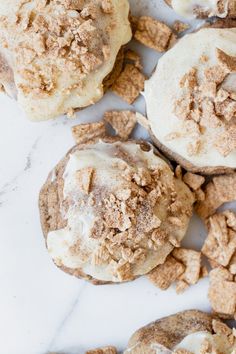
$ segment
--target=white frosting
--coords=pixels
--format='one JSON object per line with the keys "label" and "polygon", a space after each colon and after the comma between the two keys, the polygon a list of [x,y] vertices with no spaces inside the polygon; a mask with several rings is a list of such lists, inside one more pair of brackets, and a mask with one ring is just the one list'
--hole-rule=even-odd
{"label": "white frosting", "polygon": [[[103,79],[111,72],[115,62],[117,54],[122,45],[126,44],[131,38],[131,30],[128,18],[129,10],[129,5],[127,0],[112,0],[114,8],[112,16],[109,16],[109,19],[101,18],[101,22],[106,21],[105,25],[110,26],[111,23],[116,25],[111,27],[110,40],[109,44],[110,48],[110,56],[97,70],[80,77],[79,81],[82,85],[74,89],[68,94],[68,89],[79,83],[74,71],[66,70],[60,73],[60,76],[57,81],[57,87],[55,92],[47,97],[42,98],[38,97],[36,98],[29,95],[25,95],[21,89],[18,89],[18,102],[26,112],[30,119],[35,120],[42,120],[52,118],[65,113],[71,108],[82,108],[95,103],[103,97]],[[14,11],[21,1],[19,0],[12,0],[9,2],[0,1],[0,15],[10,16],[14,16]],[[13,62],[12,67],[14,71],[14,78],[17,86],[25,82],[20,72],[17,67]],[[8,51],[4,50],[4,55],[8,57],[8,62],[12,62],[12,54]],[[26,9],[31,6],[39,0],[32,0],[31,4],[27,4]],[[42,67],[47,66],[47,63],[38,61]],[[10,36],[9,41],[13,40]],[[73,10],[70,15],[73,16]]]}
{"label": "white frosting", "polygon": [[[217,64],[216,52],[216,48],[219,48],[230,55],[236,56],[236,29],[212,29],[206,28],[192,34],[184,36],[180,41],[159,60],[156,71],[150,79],[145,84],[145,96],[147,107],[147,113],[150,123],[152,131],[158,140],[169,149],[192,163],[198,167],[213,167],[222,166],[236,168],[236,151],[231,152],[228,156],[224,157],[212,146],[217,133],[220,133],[220,128],[214,129],[208,127],[201,136],[204,144],[204,149],[197,155],[190,156],[187,147],[192,141],[192,137],[190,134],[183,136],[183,122],[174,113],[174,102],[180,97],[181,91],[179,86],[179,82],[190,69],[194,67],[198,68],[199,77],[203,76],[206,66],[212,66]],[[180,133],[181,137],[169,141],[166,137],[174,132]],[[205,64],[200,62],[201,55],[209,57],[209,61]],[[236,85],[234,81],[234,88],[236,91]]]}
{"label": "white frosting", "polygon": [[196,14],[194,13],[194,9],[198,7],[203,11],[209,13],[209,17],[212,16],[226,17],[227,15],[228,4],[228,0],[224,0],[225,11],[223,13],[219,13],[217,5],[218,1],[219,0],[172,0],[172,6],[173,8],[176,12],[184,17],[191,18],[189,19],[196,17]]}
{"label": "white frosting", "polygon": [[[92,261],[92,256],[99,246],[101,241],[89,237],[92,228],[96,217],[92,206],[80,207],[77,200],[82,200],[81,191],[76,180],[76,171],[86,167],[93,167],[96,171],[96,182],[102,190],[103,187],[113,193],[117,188],[121,189],[125,182],[119,169],[114,165],[118,162],[127,165],[127,164],[122,158],[116,157],[116,147],[121,146],[134,160],[137,167],[145,166],[153,169],[164,168],[165,172],[163,177],[166,183],[173,183],[173,174],[168,165],[160,158],[154,155],[152,148],[149,152],[144,152],[137,143],[119,143],[109,144],[100,142],[83,150],[78,150],[71,154],[64,173],[64,197],[74,201],[64,216],[69,221],[66,228],[59,230],[50,232],[47,237],[47,244],[49,252],[56,263],[74,269],[79,268],[85,273],[97,279],[104,281],[120,281],[112,274],[112,270],[107,266],[94,265]],[[138,275],[144,274],[152,269],[158,264],[162,263],[172,249],[170,244],[166,243],[156,251],[150,250],[145,262],[140,265],[134,265],[133,274]],[[189,217],[185,216],[182,218],[183,224],[183,228],[179,228],[172,233],[178,240],[182,239],[186,231],[188,225]],[[184,184],[182,183],[180,187],[180,198],[186,198],[187,202],[190,206],[193,202],[191,194]],[[165,202],[160,202],[155,211],[158,217],[165,220],[166,216],[166,209]],[[70,250],[77,245],[79,245],[76,252]]]}
{"label": "white frosting", "polygon": [[[198,354],[202,351],[200,351],[201,347],[205,340],[206,340],[212,345],[214,350],[223,354],[232,354],[233,350],[235,350],[236,348],[235,344],[233,347],[229,345],[228,341],[226,339],[222,334],[221,336],[214,334],[213,336],[211,333],[202,331],[203,332],[196,332],[185,337],[174,349],[175,350],[180,349],[184,349],[194,354]],[[159,352],[155,353],[159,354]]]}

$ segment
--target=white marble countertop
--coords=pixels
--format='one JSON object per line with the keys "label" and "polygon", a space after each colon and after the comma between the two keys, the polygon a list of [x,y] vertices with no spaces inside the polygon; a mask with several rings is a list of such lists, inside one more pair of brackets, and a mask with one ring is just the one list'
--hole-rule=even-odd
{"label": "white marble countertop", "polygon": [[[121,285],[95,286],[65,274],[55,267],[46,251],[39,221],[38,204],[38,193],[48,173],[73,144],[70,127],[80,122],[100,120],[105,110],[128,107],[117,97],[109,93],[96,105],[78,113],[76,119],[70,121],[64,117],[49,122],[33,123],[27,120],[24,115],[12,100],[2,95],[0,97],[1,122],[0,153],[0,280],[1,287],[0,294],[0,354],[43,354],[55,351],[70,354],[82,354],[86,350],[97,346],[116,345],[120,350],[124,349],[132,332],[146,323],[179,310],[194,308],[205,310],[210,309],[207,297],[208,279],[203,280],[178,297],[173,289],[163,292],[157,289],[144,277],[133,282]],[[171,24],[176,18],[173,12],[160,0],[131,0],[132,11],[137,14],[150,14]],[[195,217],[191,223],[185,245],[194,246],[199,249],[204,239],[204,230],[199,220]],[[137,44],[132,44],[142,55],[146,74],[150,75],[158,59],[158,54]],[[134,105],[137,110],[145,112],[144,100],[141,96]],[[145,137],[146,133],[138,128],[135,135]]]}

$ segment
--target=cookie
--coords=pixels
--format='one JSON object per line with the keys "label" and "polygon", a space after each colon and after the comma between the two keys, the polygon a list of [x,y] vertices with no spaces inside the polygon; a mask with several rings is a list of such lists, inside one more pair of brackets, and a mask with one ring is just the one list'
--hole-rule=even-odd
{"label": "cookie", "polygon": [[167,317],[163,318],[140,329],[134,333],[129,342],[128,347],[124,354],[151,354],[162,353],[166,354],[177,353],[182,354],[193,353],[212,353],[219,352],[225,354],[234,350],[236,346],[236,342],[233,336],[232,330],[220,321],[215,319],[206,313],[195,310],[189,310]]}
{"label": "cookie", "polygon": [[102,98],[104,90],[103,83],[107,87],[107,80],[112,80],[109,76],[114,66],[119,49],[131,39],[131,30],[129,20],[129,5],[127,0],[93,0],[43,1],[33,0],[25,2],[14,0],[10,4],[0,3],[0,59],[1,63],[0,78],[0,83],[8,94],[15,97],[29,118],[33,120],[46,120],[93,104]]}
{"label": "cookie", "polygon": [[169,165],[161,158],[157,154],[152,145],[136,141],[121,142],[110,138],[95,142],[75,146],[62,160],[50,174],[40,193],[39,202],[42,226],[48,251],[56,265],[66,272],[91,281],[97,284],[112,282],[117,283],[132,280],[138,276],[148,273],[159,264],[163,263],[167,256],[185,235],[192,212],[193,194],[185,183],[175,177]]}
{"label": "cookie", "polygon": [[174,47],[170,50],[159,60],[156,70],[150,80],[146,81],[144,94],[146,101],[148,118],[154,143],[171,158],[175,160],[189,171],[207,174],[231,172],[236,166],[236,126],[235,122],[236,112],[236,101],[234,80],[236,56],[236,28],[215,28],[207,27],[181,38]]}

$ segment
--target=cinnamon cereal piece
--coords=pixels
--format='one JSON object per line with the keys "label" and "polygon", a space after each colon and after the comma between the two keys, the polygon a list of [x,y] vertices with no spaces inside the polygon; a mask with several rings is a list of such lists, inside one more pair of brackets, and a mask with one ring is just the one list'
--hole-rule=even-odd
{"label": "cinnamon cereal piece", "polygon": [[111,346],[107,346],[107,347],[100,348],[92,350],[87,351],[86,354],[117,354],[117,351],[115,347]]}
{"label": "cinnamon cereal piece", "polygon": [[191,94],[187,94],[183,97],[182,97],[175,102],[174,108],[174,112],[176,116],[180,119],[184,120],[188,119],[189,115],[191,112],[193,100],[193,98]]}
{"label": "cinnamon cereal piece", "polygon": [[204,201],[205,199],[205,195],[204,191],[200,188],[196,190],[194,194],[195,196],[195,200],[201,202],[199,201]]}
{"label": "cinnamon cereal piece", "polygon": [[215,141],[215,146],[220,153],[222,155],[225,157],[229,155],[230,153],[236,149],[236,126],[234,125],[233,125],[230,127],[224,132],[219,135],[216,142]]}
{"label": "cinnamon cereal piece", "polygon": [[236,252],[231,259],[230,263],[228,268],[230,272],[232,275],[236,275]]}
{"label": "cinnamon cereal piece", "polygon": [[206,197],[204,201],[198,202],[196,206],[196,210],[200,217],[204,219],[214,214],[215,212],[222,204],[236,200],[236,187],[235,189],[236,181],[236,173],[214,177],[211,182],[208,183],[204,189],[205,195]]}
{"label": "cinnamon cereal piece", "polygon": [[173,25],[173,30],[179,34],[180,34],[190,28],[189,24],[183,22],[178,20],[176,20]]}
{"label": "cinnamon cereal piece", "polygon": [[90,167],[86,167],[82,169],[81,169],[76,172],[76,178],[78,185],[79,183],[80,188],[85,194],[89,194],[91,188],[92,180],[94,172],[94,169]]}
{"label": "cinnamon cereal piece", "polygon": [[183,88],[185,87],[186,88],[191,91],[192,90],[196,87],[198,83],[197,76],[197,72],[196,68],[193,67],[188,73],[186,73],[180,81],[180,87]]}
{"label": "cinnamon cereal piece", "polygon": [[135,112],[129,111],[109,111],[111,112],[106,112],[104,116],[104,120],[110,124],[114,129],[115,130],[117,135],[122,139],[127,140],[129,137],[135,126],[137,121]]}
{"label": "cinnamon cereal piece", "polygon": [[177,281],[176,285],[176,289],[175,289],[177,294],[181,294],[185,292],[189,287],[189,284],[187,283],[183,280],[178,280],[180,281]]}
{"label": "cinnamon cereal piece", "polygon": [[229,73],[229,71],[223,67],[219,65],[215,65],[215,66],[207,68],[204,73],[205,75],[206,80],[209,82],[213,82],[217,84],[217,85],[223,82],[226,77]]}
{"label": "cinnamon cereal piece", "polygon": [[210,285],[208,295],[211,305],[214,311],[221,315],[226,315],[232,317],[236,315],[236,282],[233,281],[233,277],[227,269],[223,268],[216,268],[210,272]]}
{"label": "cinnamon cereal piece", "polygon": [[191,285],[193,285],[197,283],[200,277],[201,261],[201,253],[193,250],[181,248],[176,248],[173,252],[172,254],[174,258],[182,263],[186,267],[185,271],[181,277],[180,276],[180,280],[184,280],[186,282]]}
{"label": "cinnamon cereal piece", "polygon": [[165,290],[169,288],[179,277],[181,275],[184,273],[185,269],[184,265],[171,256],[168,256],[164,264],[160,265],[155,268],[148,274],[148,278],[154,285],[163,290]]}
{"label": "cinnamon cereal piece", "polygon": [[216,214],[209,218],[208,223],[208,228],[209,230],[207,239],[206,239],[202,249],[202,253],[207,257],[214,261],[223,266],[228,266],[231,259],[236,250],[236,232],[230,228],[227,224],[227,215],[223,214]]}
{"label": "cinnamon cereal piece", "polygon": [[173,353],[176,354],[192,354],[194,353],[185,349],[180,349],[182,348],[176,350],[175,349]]}
{"label": "cinnamon cereal piece", "polygon": [[218,61],[219,61],[223,68],[229,72],[235,72],[236,70],[236,57],[233,57],[227,54],[221,50],[217,48],[216,51]]}
{"label": "cinnamon cereal piece", "polygon": [[121,48],[117,55],[115,63],[112,71],[106,77],[103,82],[104,91],[107,91],[116,81],[120,75],[123,69],[124,65],[124,50],[125,49]]}
{"label": "cinnamon cereal piece", "polygon": [[134,65],[130,64],[126,64],[126,65],[123,71],[119,77],[116,81],[112,86],[112,91],[122,98],[128,103],[131,104],[136,100],[140,93],[144,88],[145,77]]}
{"label": "cinnamon cereal piece", "polygon": [[205,178],[202,176],[188,172],[183,176],[183,181],[194,191],[198,190],[203,184],[205,182]]}
{"label": "cinnamon cereal piece", "polygon": [[106,134],[105,123],[103,122],[94,122],[96,123],[82,124],[72,127],[72,134],[74,139],[77,144],[81,144],[86,143],[91,141],[95,141],[100,138],[103,138]]}
{"label": "cinnamon cereal piece", "polygon": [[213,319],[212,324],[213,331],[216,332],[214,333],[221,336],[222,335],[227,337],[231,335],[232,333],[232,329],[230,328],[224,323],[219,320]]}
{"label": "cinnamon cereal piece", "polygon": [[229,98],[221,102],[216,102],[215,105],[215,110],[217,115],[221,115],[225,119],[228,121],[229,121],[234,117],[236,116],[236,101],[233,100]]}
{"label": "cinnamon cereal piece", "polygon": [[127,50],[125,53],[125,60],[128,61],[132,62],[137,69],[142,70],[143,68],[142,64],[141,63],[141,58],[139,54],[132,50]]}
{"label": "cinnamon cereal piece", "polygon": [[171,29],[165,24],[159,21],[147,16],[143,16],[138,19],[137,30],[135,31],[134,38],[146,46],[156,50],[160,52],[164,52],[168,49],[169,43],[172,38],[173,33]]}

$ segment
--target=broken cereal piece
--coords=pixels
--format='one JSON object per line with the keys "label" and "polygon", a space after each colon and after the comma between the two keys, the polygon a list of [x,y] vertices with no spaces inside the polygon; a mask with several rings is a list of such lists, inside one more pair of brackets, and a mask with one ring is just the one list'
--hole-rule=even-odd
{"label": "broken cereal piece", "polygon": [[179,34],[180,34],[190,28],[190,25],[181,21],[177,20],[176,20],[173,25],[173,30]]}
{"label": "broken cereal piece", "polygon": [[80,188],[85,194],[89,194],[91,187],[92,180],[94,172],[94,169],[90,167],[86,167],[82,169],[77,171],[76,174],[76,178],[78,185],[79,183]]}
{"label": "broken cereal piece", "polygon": [[154,285],[163,290],[167,289],[184,273],[185,269],[184,265],[171,256],[168,256],[164,264],[158,266],[154,269],[148,274],[148,278]]}
{"label": "broken cereal piece", "polygon": [[181,248],[176,248],[173,252],[172,254],[175,259],[182,263],[186,267],[185,272],[181,275],[180,280],[183,280],[190,285],[193,285],[197,283],[200,277],[201,263],[201,253],[193,250]]}
{"label": "broken cereal piece", "polygon": [[203,184],[205,182],[205,178],[202,176],[188,172],[183,176],[183,181],[194,191],[198,190]]}
{"label": "broken cereal piece", "polygon": [[222,204],[236,200],[236,187],[235,189],[236,181],[236,172],[231,174],[214,177],[211,182],[208,183],[204,189],[205,195],[205,200],[196,204],[196,210],[198,214],[201,218],[205,219],[214,214],[216,211]]}
{"label": "broken cereal piece", "polygon": [[136,113],[131,111],[108,111],[110,112],[106,112],[104,116],[104,120],[110,124],[114,129],[116,133],[121,139],[126,140],[128,139],[135,126],[137,121],[136,117]]}
{"label": "broken cereal piece", "polygon": [[229,336],[232,334],[232,329],[229,327],[224,323],[219,320],[213,319],[212,323],[212,327],[214,332],[219,335],[223,335],[228,337]]}
{"label": "broken cereal piece", "polygon": [[115,347],[111,346],[107,346],[107,347],[100,348],[92,350],[87,351],[86,354],[117,354],[117,351]]}
{"label": "broken cereal piece", "polygon": [[236,57],[233,57],[227,54],[221,50],[217,48],[216,50],[217,56],[218,61],[219,61],[223,68],[229,72],[235,72],[236,70]]}
{"label": "broken cereal piece", "polygon": [[168,49],[170,40],[173,39],[173,33],[171,29],[165,24],[159,21],[147,16],[143,16],[138,19],[137,30],[135,31],[134,38],[146,46],[156,50],[160,52],[164,52]]}
{"label": "broken cereal piece", "polygon": [[106,135],[105,123],[101,121],[102,122],[98,122],[86,124],[82,124],[72,127],[72,134],[77,144],[81,144],[85,143],[102,138]]}
{"label": "broken cereal piece", "polygon": [[177,281],[176,285],[176,289],[175,289],[177,294],[181,294],[185,292],[189,287],[189,284],[187,283],[183,280],[178,280],[180,281]]}
{"label": "broken cereal piece", "polygon": [[222,267],[220,267],[215,269],[210,272],[210,285],[208,295],[211,305],[214,311],[220,315],[224,315],[232,317],[236,316],[236,282],[233,281],[233,277],[228,270]]}
{"label": "broken cereal piece", "polygon": [[227,214],[223,213],[219,214],[216,214],[209,218],[208,223],[208,235],[202,248],[202,252],[205,256],[223,266],[228,266],[232,257],[236,250],[236,232],[229,227],[227,223]]}
{"label": "broken cereal piece", "polygon": [[142,64],[141,63],[141,58],[139,54],[132,50],[127,50],[125,53],[125,60],[132,63],[137,69],[142,70],[143,68]]}
{"label": "broken cereal piece", "polygon": [[131,104],[136,100],[140,93],[144,88],[145,77],[134,65],[130,64],[126,64],[125,68],[116,81],[112,86],[112,91],[122,98],[128,103]]}
{"label": "broken cereal piece", "polygon": [[218,151],[225,157],[229,155],[230,153],[236,149],[236,126],[234,125],[233,125],[227,129],[222,133],[218,136],[216,143],[215,141],[215,146]]}

